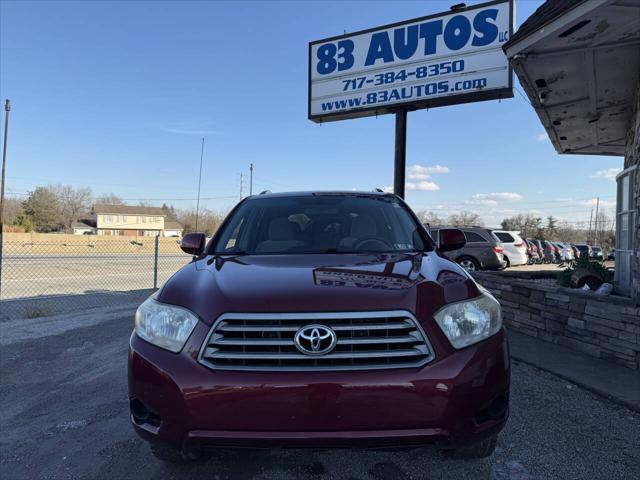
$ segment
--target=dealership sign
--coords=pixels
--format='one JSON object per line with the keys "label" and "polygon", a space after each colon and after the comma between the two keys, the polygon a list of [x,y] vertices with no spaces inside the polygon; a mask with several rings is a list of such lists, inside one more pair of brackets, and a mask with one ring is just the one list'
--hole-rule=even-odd
{"label": "dealership sign", "polygon": [[317,122],[376,115],[403,109],[410,110],[478,101],[512,97],[512,72],[502,46],[512,34],[513,16],[512,0],[499,0],[455,11],[451,11],[309,43],[309,118]]}

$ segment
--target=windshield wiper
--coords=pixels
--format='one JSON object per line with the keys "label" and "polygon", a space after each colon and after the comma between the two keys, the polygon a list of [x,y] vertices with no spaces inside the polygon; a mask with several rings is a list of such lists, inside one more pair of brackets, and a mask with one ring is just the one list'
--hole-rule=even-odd
{"label": "windshield wiper", "polygon": [[236,256],[249,255],[249,252],[242,250],[234,250],[236,251],[220,252],[214,252],[213,256],[214,255],[221,256]]}

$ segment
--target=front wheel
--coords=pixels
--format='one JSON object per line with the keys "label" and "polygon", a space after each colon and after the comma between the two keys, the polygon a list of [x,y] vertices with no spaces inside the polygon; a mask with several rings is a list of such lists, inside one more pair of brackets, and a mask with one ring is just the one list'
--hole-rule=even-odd
{"label": "front wheel", "polygon": [[480,266],[476,260],[470,257],[462,257],[457,260],[457,263],[468,272],[472,272],[480,270]]}
{"label": "front wheel", "polygon": [[474,459],[480,459],[489,457],[494,453],[497,443],[497,434],[480,442],[464,447],[446,451],[447,455],[454,458],[471,460]]}

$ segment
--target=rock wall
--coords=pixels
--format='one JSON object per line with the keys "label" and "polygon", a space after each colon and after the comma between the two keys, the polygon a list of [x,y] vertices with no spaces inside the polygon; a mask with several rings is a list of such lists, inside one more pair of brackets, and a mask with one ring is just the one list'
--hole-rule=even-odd
{"label": "rock wall", "polygon": [[599,296],[593,293],[551,285],[533,280],[519,279],[495,273],[479,272],[473,275],[479,283],[492,292],[502,304],[504,321],[507,328],[547,341],[563,345],[606,360],[634,369],[640,369],[640,308],[629,298],[614,296]]}

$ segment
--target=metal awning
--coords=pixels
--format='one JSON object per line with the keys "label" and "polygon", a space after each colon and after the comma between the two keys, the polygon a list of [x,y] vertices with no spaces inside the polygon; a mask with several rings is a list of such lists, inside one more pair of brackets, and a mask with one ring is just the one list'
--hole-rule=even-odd
{"label": "metal awning", "polygon": [[547,0],[520,28],[504,48],[525,91],[558,153],[613,155],[624,155],[626,138],[633,109],[634,99],[640,77],[640,0]]}

